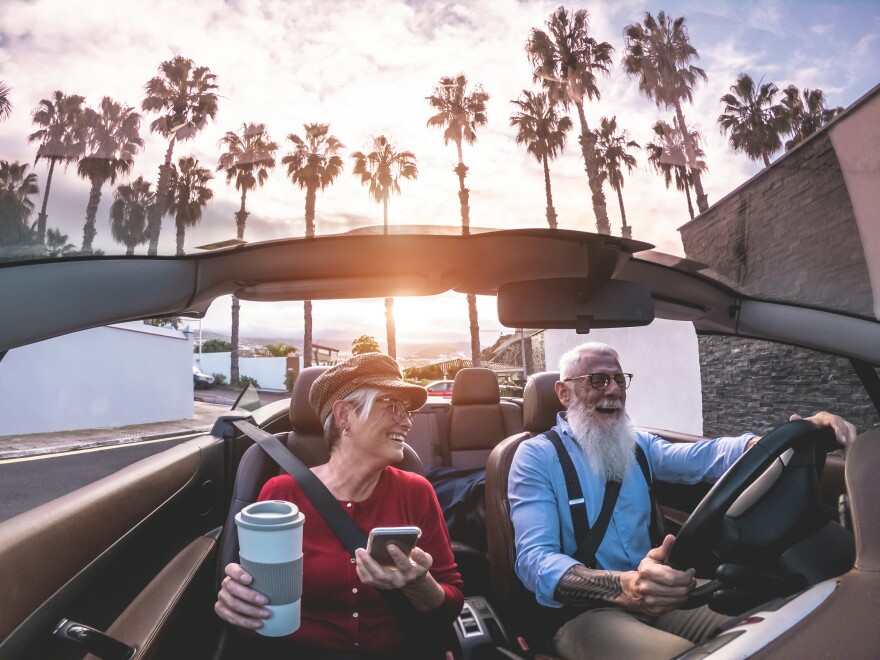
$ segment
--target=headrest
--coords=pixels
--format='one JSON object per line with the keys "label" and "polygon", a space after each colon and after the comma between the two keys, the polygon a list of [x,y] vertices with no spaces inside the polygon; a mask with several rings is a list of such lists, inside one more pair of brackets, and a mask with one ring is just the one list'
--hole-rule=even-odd
{"label": "headrest", "polygon": [[289,417],[292,430],[301,433],[316,434],[323,435],[323,428],[309,401],[309,393],[313,382],[323,373],[328,370],[329,366],[316,366],[303,369],[299,374],[294,382],[290,404]]}
{"label": "headrest", "polygon": [[524,389],[523,400],[523,416],[524,428],[531,433],[542,433],[555,426],[557,413],[565,409],[555,391],[555,384],[559,379],[559,372],[543,372],[530,375]]}
{"label": "headrest", "polygon": [[452,405],[495,404],[500,403],[500,393],[497,378],[494,372],[487,368],[464,368],[457,372],[454,383],[451,402]]}

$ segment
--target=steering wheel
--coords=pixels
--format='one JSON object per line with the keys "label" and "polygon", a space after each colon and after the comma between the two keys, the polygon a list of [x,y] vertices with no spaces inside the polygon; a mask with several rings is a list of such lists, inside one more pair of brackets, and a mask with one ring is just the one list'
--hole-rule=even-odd
{"label": "steering wheel", "polygon": [[[766,435],[732,465],[710,490],[681,528],[668,558],[669,565],[681,571],[693,566],[708,548],[724,562],[740,567],[767,567],[788,548],[818,531],[829,520],[823,506],[819,478],[824,467],[826,453],[837,447],[833,429],[800,419],[783,424]],[[723,579],[713,581],[694,590],[686,608],[705,604],[723,584]]]}

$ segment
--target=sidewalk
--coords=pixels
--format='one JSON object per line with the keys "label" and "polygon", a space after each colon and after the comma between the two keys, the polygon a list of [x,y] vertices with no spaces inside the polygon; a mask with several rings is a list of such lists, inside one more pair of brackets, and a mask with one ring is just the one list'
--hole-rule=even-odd
{"label": "sidewalk", "polygon": [[234,400],[226,400],[221,397],[211,397],[211,402],[194,400],[194,418],[174,421],[118,427],[30,434],[15,436],[0,436],[0,460],[17,458],[118,444],[132,443],[144,440],[193,432],[210,432],[216,418],[229,410]]}

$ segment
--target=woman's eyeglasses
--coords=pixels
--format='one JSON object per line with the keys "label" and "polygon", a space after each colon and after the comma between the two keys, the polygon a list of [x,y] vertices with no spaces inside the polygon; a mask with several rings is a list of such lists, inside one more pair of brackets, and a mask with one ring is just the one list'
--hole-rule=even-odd
{"label": "woman's eyeglasses", "polygon": [[392,419],[398,424],[402,423],[406,420],[412,421],[413,417],[413,413],[408,410],[404,402],[400,400],[387,397],[380,397],[375,400],[381,403],[386,403],[390,405],[388,409],[391,413]]}

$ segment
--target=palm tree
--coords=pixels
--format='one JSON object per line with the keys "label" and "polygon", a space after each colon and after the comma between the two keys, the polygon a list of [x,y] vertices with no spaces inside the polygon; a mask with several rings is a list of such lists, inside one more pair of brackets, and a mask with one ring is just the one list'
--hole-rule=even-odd
{"label": "palm tree", "polygon": [[76,248],[74,244],[68,242],[68,235],[60,233],[60,230],[49,228],[46,234],[44,253],[46,257],[57,258],[70,256],[76,253]]}
{"label": "palm tree", "polygon": [[28,221],[34,209],[34,203],[30,198],[39,193],[36,174],[28,173],[29,165],[17,162],[0,161],[0,246],[10,246],[31,242],[31,233]]}
{"label": "palm tree", "polygon": [[169,212],[174,216],[176,225],[176,253],[179,257],[185,254],[184,245],[186,228],[197,225],[201,221],[203,209],[213,197],[213,192],[208,186],[208,182],[214,177],[208,168],[199,167],[199,161],[194,157],[183,157],[178,160],[179,170],[172,165],[172,174],[170,182],[172,194],[168,200]]}
{"label": "palm tree", "polygon": [[8,118],[11,114],[12,110],[12,106],[10,98],[11,88],[6,82],[0,80],[0,120]]}
{"label": "palm tree", "polygon": [[[400,178],[415,179],[418,175],[415,155],[407,150],[400,150],[383,134],[372,140],[372,150],[368,153],[357,151],[350,154],[355,162],[353,174],[360,177],[362,184],[369,187],[369,194],[375,201],[383,203],[383,219],[384,233],[388,234],[388,204],[392,193],[400,194]],[[387,347],[389,356],[396,358],[396,331],[394,315],[394,299],[388,296],[385,300]]]}
{"label": "palm tree", "polygon": [[87,254],[92,252],[93,239],[96,234],[95,223],[102,187],[105,182],[115,183],[117,176],[128,173],[133,165],[134,157],[144,144],[139,134],[141,116],[131,108],[120,104],[105,96],[101,102],[99,111],[87,107],[83,113],[83,123],[85,134],[85,146],[84,155],[77,164],[77,172],[79,176],[92,182],[83,232],[82,252]]}
{"label": "palm tree", "polygon": [[510,116],[510,126],[517,128],[516,144],[525,145],[527,150],[543,167],[547,204],[546,215],[549,226],[553,229],[557,229],[557,215],[553,205],[549,169],[549,160],[554,158],[563,150],[566,139],[566,133],[574,125],[568,116],[560,116],[546,93],[524,90],[519,98],[510,102],[520,109]]}
{"label": "palm tree", "polygon": [[170,171],[174,146],[177,140],[185,141],[191,139],[204,128],[208,119],[215,120],[217,111],[216,75],[211,73],[208,67],[196,67],[192,60],[178,55],[161,63],[158,68],[159,75],[152,78],[145,84],[145,94],[141,106],[142,110],[161,115],[151,123],[150,129],[169,140],[164,162],[160,167],[157,189],[157,202],[151,209],[148,220],[149,255],[157,255],[162,216],[168,211],[166,199],[170,196]]}
{"label": "palm tree", "polygon": [[613,49],[609,43],[597,41],[589,36],[589,15],[586,9],[572,13],[564,7],[559,7],[546,22],[547,32],[536,28],[532,30],[526,45],[526,51],[534,69],[534,81],[540,81],[548,91],[552,100],[566,108],[572,103],[576,106],[581,130],[579,138],[590,190],[592,204],[598,233],[610,234],[610,226],[595,147],[595,136],[589,128],[584,110],[584,99],[600,99],[596,73],[608,73]]}
{"label": "palm tree", "polygon": [[843,107],[828,108],[824,93],[821,89],[803,89],[802,98],[797,86],[791,85],[783,90],[783,96],[780,106],[788,124],[788,132],[792,138],[785,143],[785,149],[789,150],[817,131],[843,111]]}
{"label": "palm tree", "polygon": [[647,11],[642,23],[630,24],[624,29],[625,45],[624,67],[627,73],[638,77],[640,91],[655,102],[658,108],[665,109],[674,108],[678,126],[684,131],[682,138],[697,199],[697,207],[701,213],[708,209],[708,199],[703,189],[699,167],[695,166],[698,146],[692,134],[688,133],[682,109],[682,101],[693,102],[693,90],[700,79],[707,81],[707,75],[703,69],[690,64],[691,60],[699,57],[698,52],[690,43],[684,17],[671,19],[661,10],[656,19]]}
{"label": "palm tree", "polygon": [[[240,210],[234,214],[237,228],[237,238],[243,240],[248,214],[246,207],[247,192],[265,184],[270,170],[275,167],[275,153],[279,146],[270,139],[264,124],[243,123],[239,132],[228,131],[219,143],[226,148],[226,152],[222,153],[218,162],[217,171],[225,171],[227,183],[234,180],[236,189],[241,190],[241,203]],[[230,382],[236,387],[239,383],[238,343],[240,303],[237,297],[232,296],[231,357]]]}
{"label": "palm tree", "polygon": [[[462,232],[466,235],[470,233],[469,202],[469,190],[463,185],[468,168],[463,162],[462,143],[473,144],[476,140],[476,128],[487,123],[486,106],[489,96],[479,84],[469,94],[467,88],[467,78],[463,73],[455,77],[443,76],[435,87],[433,95],[426,98],[430,105],[437,113],[428,120],[427,126],[444,127],[444,143],[453,142],[457,147],[458,163],[454,171],[458,175],[460,187],[459,192]],[[481,355],[479,337],[479,329],[475,294],[467,294],[471,340],[471,346],[473,366],[477,367],[481,366]]]}
{"label": "palm tree", "polygon": [[781,136],[788,130],[788,121],[780,107],[772,104],[778,89],[773,83],[756,84],[748,74],[743,73],[738,76],[735,84],[730,87],[731,92],[722,96],[719,100],[725,104],[724,111],[717,120],[722,132],[729,134],[729,143],[734,151],[742,151],[752,160],[763,160],[765,166],[770,166],[770,155],[782,147]]}
{"label": "palm tree", "polygon": [[693,141],[693,160],[687,155],[682,132],[677,125],[675,118],[671,127],[666,121],[659,121],[652,127],[657,141],[649,143],[646,147],[648,154],[648,161],[655,171],[663,177],[668,190],[674,177],[676,188],[685,193],[690,217],[693,221],[695,216],[690,193],[690,189],[694,184],[694,169],[701,171],[707,167],[702,159],[704,154],[699,145],[701,137],[698,131],[693,130],[688,133]]}
{"label": "palm tree", "polygon": [[134,254],[134,249],[148,240],[146,233],[147,217],[150,209],[155,202],[156,195],[151,189],[151,184],[140,176],[129,184],[122,184],[117,187],[114,196],[114,201],[110,208],[110,225],[112,238],[118,243],[125,245],[127,249],[126,254],[130,255]]}
{"label": "palm tree", "polygon": [[[345,147],[335,136],[329,135],[329,124],[312,123],[304,125],[304,139],[292,133],[286,137],[294,144],[295,150],[282,158],[282,164],[287,166],[287,173],[293,183],[306,190],[305,208],[306,238],[315,236],[315,206],[317,189],[323,190],[333,182],[343,169],[343,160],[337,153]],[[304,334],[303,363],[304,367],[312,367],[312,300],[304,300]]]}
{"label": "palm tree", "polygon": [[625,130],[618,131],[616,116],[609,119],[602,116],[599,128],[596,132],[598,157],[601,175],[617,193],[621,215],[622,223],[621,235],[625,238],[632,238],[632,228],[627,225],[622,195],[622,189],[624,182],[622,167],[626,168],[627,172],[631,173],[636,164],[636,160],[634,156],[627,152],[628,148],[640,148],[639,144],[629,139],[629,133]]}
{"label": "palm tree", "polygon": [[45,242],[47,217],[46,208],[55,165],[60,162],[66,166],[80,158],[84,150],[84,130],[82,119],[84,97],[79,95],[66,95],[58,89],[49,99],[42,99],[32,114],[33,123],[41,128],[28,136],[28,142],[40,142],[35,163],[41,158],[49,160],[49,169],[46,181],[41,209],[37,219],[37,236],[40,243]]}

